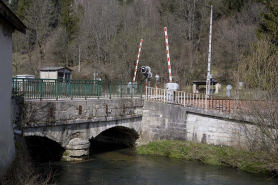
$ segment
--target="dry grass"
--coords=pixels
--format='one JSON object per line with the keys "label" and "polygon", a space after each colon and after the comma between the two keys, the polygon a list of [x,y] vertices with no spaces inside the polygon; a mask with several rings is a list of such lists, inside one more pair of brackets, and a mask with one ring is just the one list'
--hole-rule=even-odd
{"label": "dry grass", "polygon": [[21,184],[26,185],[36,185],[38,184],[43,185],[50,184],[54,184],[53,180],[54,174],[49,167],[48,169],[35,167],[35,166],[31,161],[29,154],[24,143],[25,142],[16,142],[17,154],[15,160],[14,160],[9,168],[6,172],[1,178],[0,176],[0,184],[5,185],[17,185]]}

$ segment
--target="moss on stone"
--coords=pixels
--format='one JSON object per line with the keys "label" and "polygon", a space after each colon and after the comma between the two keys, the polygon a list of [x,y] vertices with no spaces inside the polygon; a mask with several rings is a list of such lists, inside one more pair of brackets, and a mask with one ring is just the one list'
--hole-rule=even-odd
{"label": "moss on stone", "polygon": [[69,156],[70,153],[67,149],[63,154],[63,157],[66,156],[64,157]]}

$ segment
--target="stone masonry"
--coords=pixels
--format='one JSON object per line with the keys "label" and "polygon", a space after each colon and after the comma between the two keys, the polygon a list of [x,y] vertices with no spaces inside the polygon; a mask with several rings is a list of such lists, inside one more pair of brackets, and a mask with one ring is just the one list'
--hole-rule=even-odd
{"label": "stone masonry", "polygon": [[142,122],[142,127],[141,144],[145,144],[150,141],[163,140],[186,140],[186,122],[187,116],[186,111],[183,107],[175,105],[167,104],[145,101],[144,106]]}
{"label": "stone masonry", "polygon": [[[251,117],[241,117],[234,114],[227,114],[215,111],[208,111],[191,107],[187,107],[171,104],[167,104],[140,99],[100,99],[102,100],[94,99],[96,100],[40,101],[26,101],[22,124],[21,125],[24,136],[35,136],[46,137],[57,142],[66,150],[62,160],[82,160],[88,158],[90,145],[89,140],[92,139],[113,143],[123,143],[129,146],[147,144],[148,142],[160,140],[184,140],[215,145],[236,146],[244,146],[246,142],[244,134],[246,128],[254,127],[253,120]],[[116,127],[113,131],[108,129]]]}
{"label": "stone masonry", "polygon": [[133,132],[140,133],[141,129],[142,111],[144,99],[111,99],[113,100],[106,99],[94,100],[89,100],[47,101],[26,101],[24,105],[25,109],[21,126],[24,136],[35,136],[46,137],[57,142],[66,150],[62,159],[65,160],[80,160],[88,158],[90,145],[89,140],[94,138],[107,129],[115,127],[124,127],[129,129]]}
{"label": "stone masonry", "polygon": [[141,139],[141,144],[145,144],[149,142],[168,139],[172,140],[184,140],[215,145],[234,146],[245,146],[246,144],[244,129],[254,127],[252,118],[242,117],[230,114],[227,114],[215,111],[207,111],[203,109],[198,109],[190,107],[183,107],[178,105],[159,103],[160,102],[145,101],[143,111]]}

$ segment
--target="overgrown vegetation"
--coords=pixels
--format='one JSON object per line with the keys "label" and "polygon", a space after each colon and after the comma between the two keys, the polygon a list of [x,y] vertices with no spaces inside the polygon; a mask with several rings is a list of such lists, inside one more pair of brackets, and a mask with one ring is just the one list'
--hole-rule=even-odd
{"label": "overgrown vegetation", "polygon": [[269,173],[278,174],[278,159],[277,155],[271,155],[265,152],[252,152],[241,150],[231,147],[223,147],[215,146],[199,143],[190,142],[182,141],[175,141],[162,141],[152,142],[146,145],[140,147],[137,151],[139,154],[152,155],[163,156],[205,163],[208,164],[238,168],[249,172],[258,173]]}

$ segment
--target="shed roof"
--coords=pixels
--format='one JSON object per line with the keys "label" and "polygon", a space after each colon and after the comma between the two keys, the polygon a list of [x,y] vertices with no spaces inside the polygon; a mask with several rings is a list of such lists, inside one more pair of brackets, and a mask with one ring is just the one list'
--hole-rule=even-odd
{"label": "shed roof", "polygon": [[74,71],[66,67],[46,67],[44,68],[43,68],[39,71],[57,71],[62,69],[66,69],[72,71]]}
{"label": "shed roof", "polygon": [[2,18],[15,29],[25,34],[26,32],[26,27],[22,21],[12,12],[2,0],[0,0],[0,17]]}
{"label": "shed roof", "polygon": [[[193,84],[200,85],[206,85],[206,81],[200,81],[202,80],[198,81],[193,81]],[[214,85],[218,83],[217,81],[213,81],[215,82],[209,82]]]}

